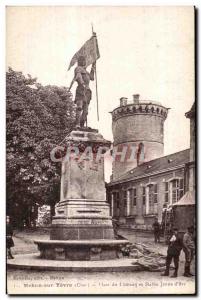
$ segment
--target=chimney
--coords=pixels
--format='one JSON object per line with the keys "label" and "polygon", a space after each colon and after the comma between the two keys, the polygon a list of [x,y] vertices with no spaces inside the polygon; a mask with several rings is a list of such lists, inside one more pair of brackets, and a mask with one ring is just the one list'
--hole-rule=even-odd
{"label": "chimney", "polygon": [[140,95],[138,94],[134,94],[133,97],[133,102],[136,104],[140,103],[139,102]]}
{"label": "chimney", "polygon": [[127,99],[129,99],[125,97],[121,97],[120,100],[120,106],[126,106],[127,104]]}

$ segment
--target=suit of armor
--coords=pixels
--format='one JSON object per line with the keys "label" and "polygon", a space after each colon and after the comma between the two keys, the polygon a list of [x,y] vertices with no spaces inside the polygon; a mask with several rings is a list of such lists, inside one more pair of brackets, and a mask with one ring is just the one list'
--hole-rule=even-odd
{"label": "suit of armor", "polygon": [[91,99],[92,97],[92,93],[89,87],[90,80],[94,80],[94,70],[95,66],[93,63],[90,74],[87,70],[86,70],[85,64],[86,66],[85,58],[83,57],[79,57],[78,61],[78,65],[75,69],[75,74],[74,79],[77,83],[78,85],[76,89],[75,102],[77,106],[76,111],[76,126],[79,127],[83,127],[87,120],[88,111],[88,107]]}

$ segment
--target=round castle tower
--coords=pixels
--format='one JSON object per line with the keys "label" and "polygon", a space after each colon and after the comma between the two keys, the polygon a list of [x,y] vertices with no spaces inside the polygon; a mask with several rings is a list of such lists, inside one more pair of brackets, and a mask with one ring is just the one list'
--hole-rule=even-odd
{"label": "round castle tower", "polygon": [[168,112],[168,108],[166,108],[159,103],[154,101],[140,100],[138,95],[133,95],[133,101],[131,102],[125,97],[120,98],[120,106],[112,111],[112,128],[114,141],[113,144],[114,149],[112,153],[116,152],[116,156],[113,162],[113,180],[120,178],[125,173],[140,164],[157,158],[163,156],[164,152],[164,122],[167,117]]}

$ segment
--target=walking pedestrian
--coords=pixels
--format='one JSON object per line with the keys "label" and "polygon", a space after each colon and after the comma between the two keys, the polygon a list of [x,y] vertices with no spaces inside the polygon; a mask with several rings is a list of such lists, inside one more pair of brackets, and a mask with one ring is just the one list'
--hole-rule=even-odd
{"label": "walking pedestrian", "polygon": [[176,277],[178,276],[179,260],[180,253],[182,249],[182,240],[178,235],[178,229],[174,227],[173,232],[169,241],[169,245],[167,251],[166,264],[166,268],[165,272],[160,276],[169,276],[170,264],[171,266],[172,259],[174,262],[174,272],[172,276],[170,277]]}
{"label": "walking pedestrian", "polygon": [[154,239],[155,243],[160,242],[160,225],[157,218],[156,218],[152,226],[154,234]]}

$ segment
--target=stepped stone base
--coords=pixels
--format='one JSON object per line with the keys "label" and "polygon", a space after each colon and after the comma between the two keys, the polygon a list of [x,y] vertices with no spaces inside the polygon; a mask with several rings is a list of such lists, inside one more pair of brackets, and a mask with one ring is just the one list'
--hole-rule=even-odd
{"label": "stepped stone base", "polygon": [[23,255],[16,255],[14,260],[7,260],[8,269],[33,270],[52,271],[56,271],[79,272],[119,272],[140,271],[141,267],[133,262],[137,261],[135,260],[126,258],[122,258],[114,260],[92,261],[66,261],[50,260],[40,259],[38,254],[27,254]]}
{"label": "stepped stone base", "polygon": [[38,245],[38,248],[40,252],[40,258],[44,259],[57,260],[64,260],[77,261],[84,260],[86,261],[116,259],[122,257],[121,251],[121,247],[129,243],[127,240],[102,240],[73,240],[69,241],[53,240],[37,240],[33,242]]}

